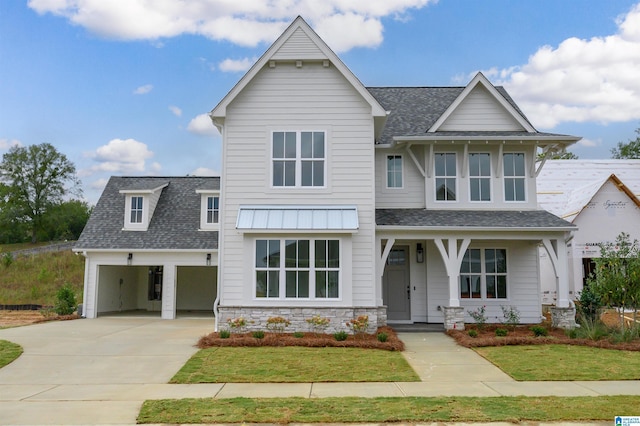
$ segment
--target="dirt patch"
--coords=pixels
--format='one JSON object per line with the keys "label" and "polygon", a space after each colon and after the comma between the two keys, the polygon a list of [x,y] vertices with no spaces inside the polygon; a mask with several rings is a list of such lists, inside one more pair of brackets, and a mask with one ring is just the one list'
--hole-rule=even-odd
{"label": "dirt patch", "polygon": [[[196,345],[200,348],[204,348],[222,346],[293,346],[316,347],[349,347],[379,349],[395,351],[404,351],[404,343],[397,336],[394,330],[390,327],[380,327],[375,334],[371,334],[349,335],[346,340],[340,341],[336,340],[334,336],[330,334],[316,333],[303,333],[297,337],[292,333],[265,333],[263,338],[259,338],[253,337],[252,333],[233,333],[227,338],[220,337],[220,333],[216,332],[210,334],[202,337]],[[377,337],[379,333],[384,333],[388,336],[386,342],[380,342]]]}
{"label": "dirt patch", "polygon": [[0,328],[20,326],[56,320],[70,320],[79,318],[79,315],[71,315],[59,316],[54,313],[49,313],[43,314],[43,311],[33,310],[19,310],[15,311],[9,310],[0,310]]}

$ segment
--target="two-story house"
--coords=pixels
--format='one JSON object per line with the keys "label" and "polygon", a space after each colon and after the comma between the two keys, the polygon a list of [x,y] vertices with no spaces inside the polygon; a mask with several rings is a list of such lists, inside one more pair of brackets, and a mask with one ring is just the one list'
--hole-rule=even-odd
{"label": "two-story house", "polygon": [[[537,152],[552,153],[578,141],[577,137],[537,132],[502,87],[495,87],[480,73],[466,87],[365,87],[302,18],[297,18],[209,114],[222,135],[222,174],[220,178],[217,233],[199,231],[217,242],[199,253],[216,254],[217,275],[214,309],[218,326],[243,315],[261,328],[268,317],[286,316],[297,330],[306,328],[306,320],[315,314],[331,318],[331,329],[344,329],[346,321],[358,315],[368,315],[372,328],[386,323],[442,322],[446,328],[462,328],[469,311],[484,306],[491,322],[502,318],[502,307],[517,307],[523,322],[539,322],[541,315],[538,246],[545,247],[552,261],[558,298],[555,321],[561,325],[572,326],[574,311],[568,296],[566,242],[575,226],[537,207],[536,194]],[[174,318],[181,286],[175,264],[164,265],[162,317]],[[90,270],[85,281],[86,311],[97,315],[99,303]],[[119,190],[121,217],[134,214],[128,199],[138,194]],[[84,248],[91,268],[100,270],[99,262],[90,262],[91,248],[82,237],[77,248]],[[148,222],[150,230],[170,184],[159,190],[160,200]],[[134,248],[118,253],[118,261],[125,262],[125,252],[139,258]],[[206,212],[204,197],[194,210]],[[125,227],[119,233],[132,234],[142,232]],[[194,230],[203,224],[191,221]]]}

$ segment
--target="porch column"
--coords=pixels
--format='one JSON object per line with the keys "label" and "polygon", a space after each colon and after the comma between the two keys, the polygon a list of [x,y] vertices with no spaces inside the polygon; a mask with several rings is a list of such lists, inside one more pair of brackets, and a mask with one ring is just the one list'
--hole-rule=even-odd
{"label": "porch column", "polygon": [[161,313],[161,319],[176,319],[176,264],[165,264],[163,267],[163,273]]}
{"label": "porch column", "polygon": [[569,297],[569,282],[568,269],[567,246],[564,238],[555,239],[553,240],[546,238],[542,242],[548,254],[553,266],[556,278],[556,285],[557,297],[556,306],[551,308],[553,326],[563,328],[573,328],[576,326],[575,319],[575,307]]}
{"label": "porch column", "polygon": [[[462,260],[471,240],[470,238],[461,239],[458,247],[458,238],[450,238],[445,240],[437,238],[439,239],[433,239],[443,259],[448,277],[449,291],[449,307],[460,307],[459,292],[459,275]],[[447,245],[445,248],[445,241]]]}

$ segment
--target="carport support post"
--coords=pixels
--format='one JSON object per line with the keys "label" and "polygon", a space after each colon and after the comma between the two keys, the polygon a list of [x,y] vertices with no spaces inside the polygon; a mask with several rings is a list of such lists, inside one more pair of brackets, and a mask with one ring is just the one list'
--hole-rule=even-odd
{"label": "carport support post", "polygon": [[163,267],[162,311],[161,315],[162,319],[176,319],[176,269],[177,269],[175,264],[165,264]]}

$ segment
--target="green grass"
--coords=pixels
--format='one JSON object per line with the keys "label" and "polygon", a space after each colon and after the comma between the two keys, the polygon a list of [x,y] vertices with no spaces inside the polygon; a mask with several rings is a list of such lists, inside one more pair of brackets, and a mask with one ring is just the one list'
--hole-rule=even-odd
{"label": "green grass", "polygon": [[0,340],[0,368],[4,367],[16,359],[22,354],[23,350],[21,346],[11,342],[3,340]]}
{"label": "green grass", "polygon": [[194,355],[172,379],[170,383],[261,383],[284,382],[296,383],[313,382],[363,382],[420,381],[419,377],[411,368],[400,352],[369,349],[343,348],[271,347],[215,347],[201,350]]}
{"label": "green grass", "polygon": [[55,304],[57,290],[67,283],[71,285],[75,292],[78,301],[82,300],[84,265],[84,257],[75,255],[70,250],[66,251],[16,257],[9,266],[0,265],[0,275],[2,283],[0,287],[0,304],[36,304],[50,306]]}
{"label": "green grass", "polygon": [[282,398],[260,399],[239,398],[227,399],[193,399],[145,401],[138,417],[138,423],[167,423],[171,424],[194,423],[263,423],[284,424],[292,422],[299,423],[374,423],[397,422],[464,422],[575,421],[604,420],[613,422],[614,417],[622,413],[631,414],[640,404],[640,396],[599,396],[593,397],[448,397],[428,398],[424,397],[364,398]]}
{"label": "green grass", "polygon": [[640,380],[640,353],[632,351],[623,351],[571,345],[549,344],[551,345],[532,345],[489,347],[475,348],[476,352],[480,354],[516,380],[524,381],[625,380]]}

